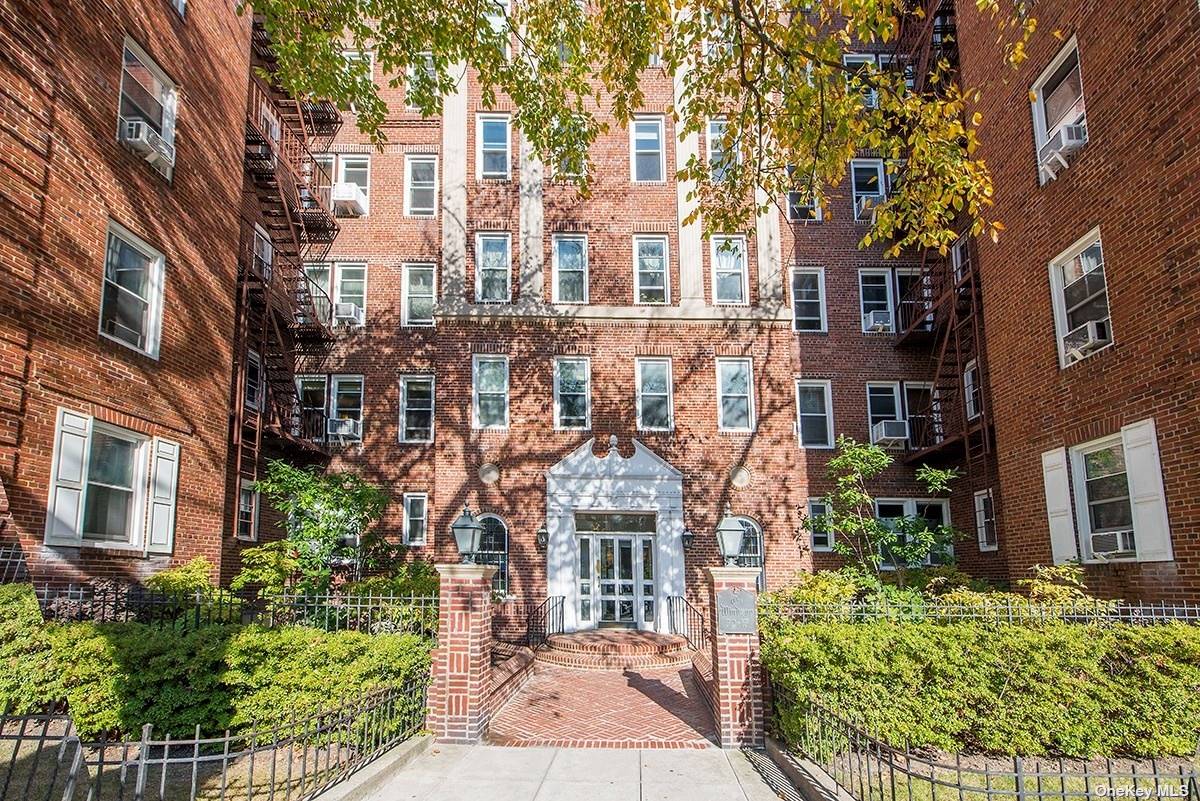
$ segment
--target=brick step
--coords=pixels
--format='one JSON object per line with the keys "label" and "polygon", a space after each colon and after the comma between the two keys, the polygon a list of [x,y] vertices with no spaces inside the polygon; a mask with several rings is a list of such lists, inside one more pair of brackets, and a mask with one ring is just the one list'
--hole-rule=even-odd
{"label": "brick step", "polygon": [[583,670],[611,671],[616,670],[682,667],[691,665],[691,654],[687,650],[676,654],[606,654],[562,651],[551,648],[545,648],[536,652],[536,659],[539,663]]}
{"label": "brick step", "polygon": [[579,669],[598,670],[612,670],[678,667],[690,665],[691,653],[684,638],[648,632],[618,629],[603,629],[595,631],[550,636],[546,648],[537,651],[537,660],[541,663]]}

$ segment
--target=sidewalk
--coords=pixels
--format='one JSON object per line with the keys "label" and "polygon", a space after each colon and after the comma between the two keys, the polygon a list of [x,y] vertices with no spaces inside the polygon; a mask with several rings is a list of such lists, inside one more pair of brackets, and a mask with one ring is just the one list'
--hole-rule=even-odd
{"label": "sidewalk", "polygon": [[391,776],[389,782],[369,797],[369,801],[471,801],[476,798],[491,801],[771,801],[800,799],[765,756],[717,749],[647,750],[623,750],[436,745]]}

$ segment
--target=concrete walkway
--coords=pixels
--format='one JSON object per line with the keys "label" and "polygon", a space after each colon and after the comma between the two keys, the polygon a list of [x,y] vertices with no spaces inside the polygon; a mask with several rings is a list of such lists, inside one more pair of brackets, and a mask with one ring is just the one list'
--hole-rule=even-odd
{"label": "concrete walkway", "polygon": [[388,782],[369,795],[369,801],[545,801],[776,801],[800,798],[763,754],[716,750],[624,750],[435,745],[388,777]]}

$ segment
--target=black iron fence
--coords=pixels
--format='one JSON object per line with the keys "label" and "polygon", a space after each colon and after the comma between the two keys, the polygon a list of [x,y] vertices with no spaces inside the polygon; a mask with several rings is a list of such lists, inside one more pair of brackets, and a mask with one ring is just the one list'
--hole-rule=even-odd
{"label": "black iron fence", "polygon": [[773,687],[775,732],[789,750],[815,764],[856,801],[1081,801],[1115,798],[1200,801],[1200,772],[1195,761],[1185,758],[1132,760],[1107,759],[1086,761],[1051,758],[987,757],[956,754],[938,758],[893,747],[837,715],[833,710],[814,697],[801,705],[781,687]]}
{"label": "black iron fence", "polygon": [[135,622],[179,628],[191,628],[219,624],[255,624],[271,627],[294,625],[314,627],[329,631],[352,630],[375,634],[408,632],[431,638],[437,637],[438,601],[437,596],[395,595],[320,594],[235,592],[216,588],[201,591],[165,592],[130,584],[98,583],[79,586],[36,585],[34,589],[45,618],[58,621]]}
{"label": "black iron fence", "polygon": [[667,600],[668,614],[671,633],[684,637],[687,641],[690,648],[699,651],[706,651],[710,648],[709,633],[705,615],[683,596],[670,596]]}
{"label": "black iron fence", "polygon": [[942,623],[965,621],[1016,624],[1059,622],[1090,624],[1119,623],[1149,625],[1172,623],[1200,624],[1200,604],[1192,602],[1158,603],[1124,603],[1089,600],[1063,604],[1038,604],[1010,598],[973,604],[945,603],[934,600],[894,601],[883,600],[801,604],[783,603],[765,597],[760,603],[760,615],[775,616],[798,622],[868,622],[881,620]]}
{"label": "black iron fence", "polygon": [[550,596],[545,598],[507,598],[496,602],[493,608],[492,623],[492,635],[494,639],[512,645],[523,645],[535,650],[545,645],[549,637],[564,632],[564,596]]}
{"label": "black iron fence", "polygon": [[196,801],[214,799],[225,801],[304,801],[343,780],[376,757],[420,731],[425,720],[426,684],[422,680],[400,688],[376,688],[303,717],[291,717],[286,723],[209,737],[202,736],[198,728],[189,739],[156,734],[148,724],[137,738],[84,741],[77,736],[68,717],[53,715],[0,717],[0,801],[125,801]]}
{"label": "black iron fence", "polygon": [[14,583],[28,580],[28,573],[24,553],[19,544],[13,543],[0,544],[0,584]]}

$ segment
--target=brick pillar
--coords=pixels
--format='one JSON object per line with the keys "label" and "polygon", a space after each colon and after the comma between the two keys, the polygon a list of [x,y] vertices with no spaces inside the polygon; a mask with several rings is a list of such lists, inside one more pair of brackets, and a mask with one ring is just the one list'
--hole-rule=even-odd
{"label": "brick pillar", "polygon": [[467,564],[441,564],[436,566],[440,576],[438,647],[432,653],[432,673],[429,691],[427,725],[438,741],[453,743],[477,743],[486,734],[489,714],[487,707],[491,668],[492,609],[491,586],[496,566]]}
{"label": "brick pillar", "polygon": [[[708,571],[710,586],[710,626],[712,650],[713,692],[717,726],[720,743],[723,748],[762,747],[764,743],[764,703],[757,628],[757,581],[760,571],[756,568],[726,567],[709,567]],[[718,607],[720,598],[724,598],[727,611],[725,625],[721,625]],[[720,633],[722,628],[743,633]],[[728,613],[741,609],[742,615]]]}

